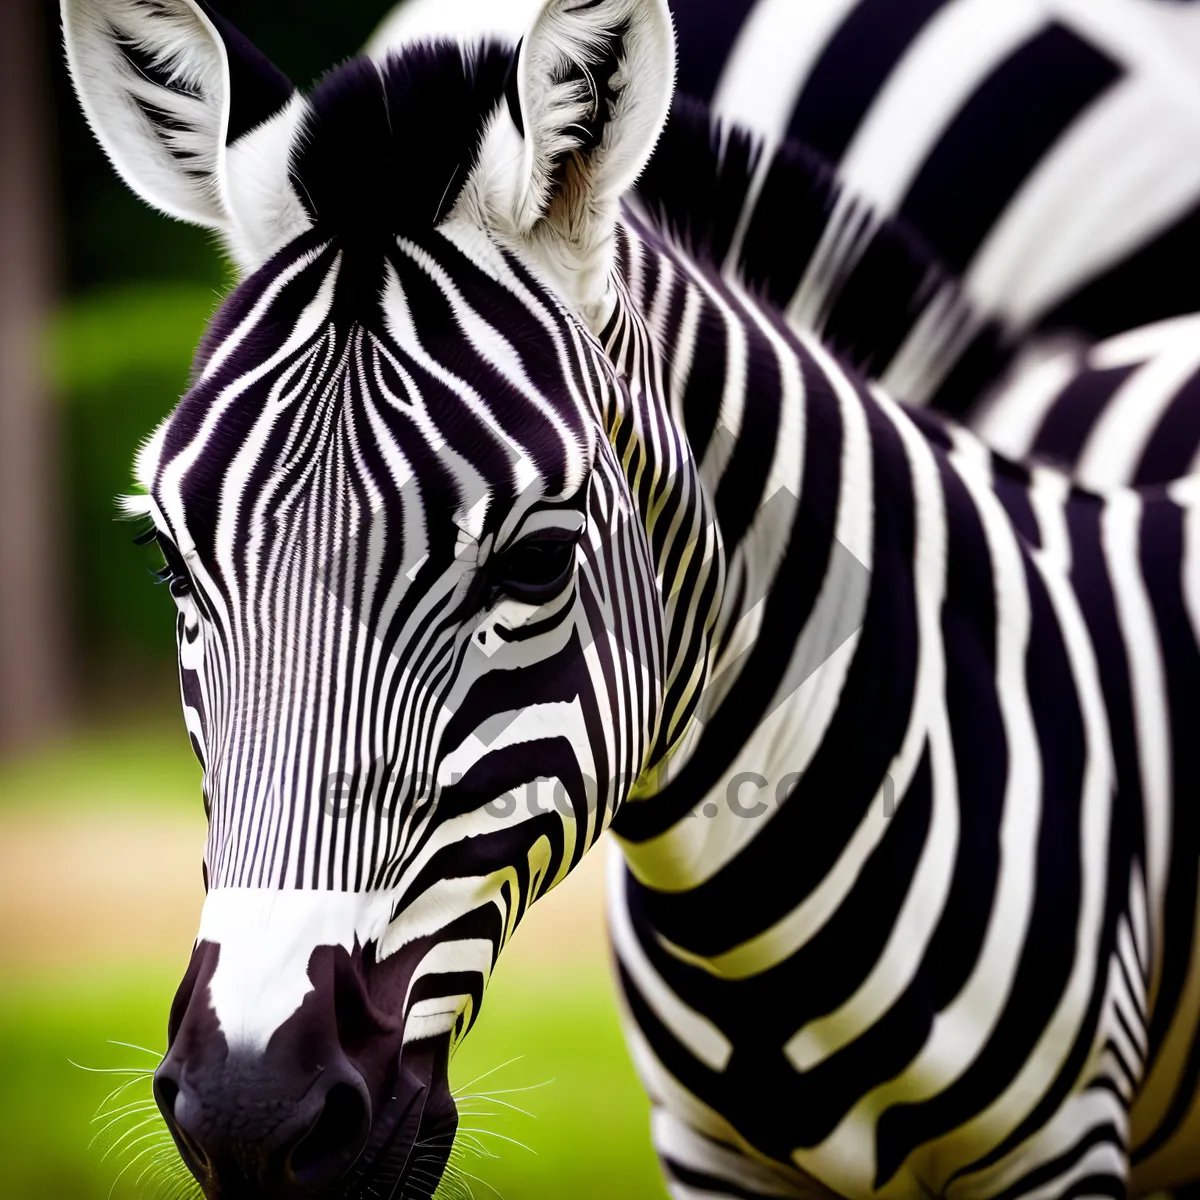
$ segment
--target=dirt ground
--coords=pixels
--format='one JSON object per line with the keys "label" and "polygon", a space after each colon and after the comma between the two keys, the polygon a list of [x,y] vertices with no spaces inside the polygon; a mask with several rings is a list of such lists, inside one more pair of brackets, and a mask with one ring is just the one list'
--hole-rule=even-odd
{"label": "dirt ground", "polygon": [[[104,964],[186,962],[194,937],[203,896],[200,861],[204,832],[202,820],[137,811],[65,814],[47,817],[27,812],[0,817],[0,962],[13,972]],[[606,961],[603,913],[604,860],[607,847],[598,847],[564,883],[532,909],[505,955],[511,969],[551,962],[588,966]]]}

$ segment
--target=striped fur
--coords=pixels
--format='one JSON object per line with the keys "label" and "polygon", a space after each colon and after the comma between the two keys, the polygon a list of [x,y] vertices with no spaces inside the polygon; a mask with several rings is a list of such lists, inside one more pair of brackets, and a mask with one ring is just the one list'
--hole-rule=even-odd
{"label": "striped fur", "polygon": [[[1026,471],[996,459],[969,435],[896,408],[726,279],[721,286],[663,246],[654,228],[632,228],[628,256],[635,312],[685,313],[692,291],[711,297],[720,317],[659,334],[674,348],[679,394],[695,393],[693,446],[711,421],[711,375],[742,383],[723,392],[717,420],[745,432],[746,454],[702,472],[717,500],[731,584],[719,628],[723,650],[701,708],[702,728],[651,804],[628,804],[615,821],[627,865],[613,864],[611,915],[633,1053],[658,1109],[654,1133],[676,1195],[804,1195],[814,1182],[840,1195],[1051,1195],[1137,1192],[1195,1176],[1197,1035],[1195,757],[1189,717],[1198,683],[1194,481],[1167,492],[1082,494],[1048,468]],[[797,689],[795,667],[847,597],[845,573],[830,569],[834,537],[872,571],[856,634]],[[745,508],[772,497],[785,462],[799,500],[787,520],[757,530]],[[765,606],[737,608],[739,581],[755,569],[771,576]],[[800,433],[801,461],[789,443],[777,429]],[[760,364],[751,380],[734,360]]]}

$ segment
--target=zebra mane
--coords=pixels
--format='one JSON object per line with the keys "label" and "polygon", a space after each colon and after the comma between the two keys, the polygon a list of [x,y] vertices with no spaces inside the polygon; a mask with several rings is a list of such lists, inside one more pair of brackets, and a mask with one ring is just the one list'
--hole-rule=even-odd
{"label": "zebra mane", "polygon": [[467,48],[452,40],[409,45],[378,63],[366,58],[355,58],[325,75],[308,98],[310,112],[291,167],[292,180],[316,228],[343,243],[380,250],[385,241],[401,233],[421,234],[433,228],[452,207],[476,161],[488,118],[502,101],[512,58],[511,50],[493,41]]}
{"label": "zebra mane", "polygon": [[717,120],[701,102],[678,95],[654,157],[638,183],[637,194],[652,219],[693,257],[719,268],[733,269],[745,287],[781,311],[790,308],[803,285],[818,293],[806,320],[843,359],[870,373],[891,359],[901,335],[937,296],[956,320],[970,321],[971,307],[955,275],[908,222],[876,213],[870,204],[844,190],[831,163],[805,144],[786,140],[770,151],[752,131]]}

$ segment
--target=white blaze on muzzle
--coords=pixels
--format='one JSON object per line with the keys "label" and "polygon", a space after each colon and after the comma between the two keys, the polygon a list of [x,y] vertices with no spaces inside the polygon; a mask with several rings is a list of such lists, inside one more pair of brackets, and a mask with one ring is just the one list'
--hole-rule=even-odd
{"label": "white blaze on muzzle", "polygon": [[198,940],[220,946],[217,964],[208,985],[209,1000],[230,1049],[263,1052],[273,1034],[299,1009],[306,996],[314,990],[308,972],[312,951],[321,946],[343,947],[348,951],[380,937],[388,925],[389,903],[386,895],[247,888],[217,888],[209,892],[202,911]]}

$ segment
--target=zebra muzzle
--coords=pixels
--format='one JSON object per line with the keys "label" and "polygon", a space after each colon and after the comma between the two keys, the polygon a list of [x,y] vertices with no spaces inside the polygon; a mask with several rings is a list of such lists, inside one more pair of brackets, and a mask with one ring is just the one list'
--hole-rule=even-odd
{"label": "zebra muzzle", "polygon": [[[220,945],[199,941],[173,1005],[169,1028],[170,1048],[155,1076],[155,1097],[183,1160],[210,1200],[307,1200],[355,1197],[400,1185],[404,1196],[431,1196],[444,1169],[458,1123],[447,1079],[448,1037],[403,1044],[403,1028],[380,1014],[368,1000],[361,953],[324,945],[311,952],[306,974],[310,985],[298,1007],[268,1033],[230,1019],[228,1002],[214,1004],[214,995],[227,996],[214,982],[223,952]],[[272,988],[271,978],[243,980],[248,1004]]]}

